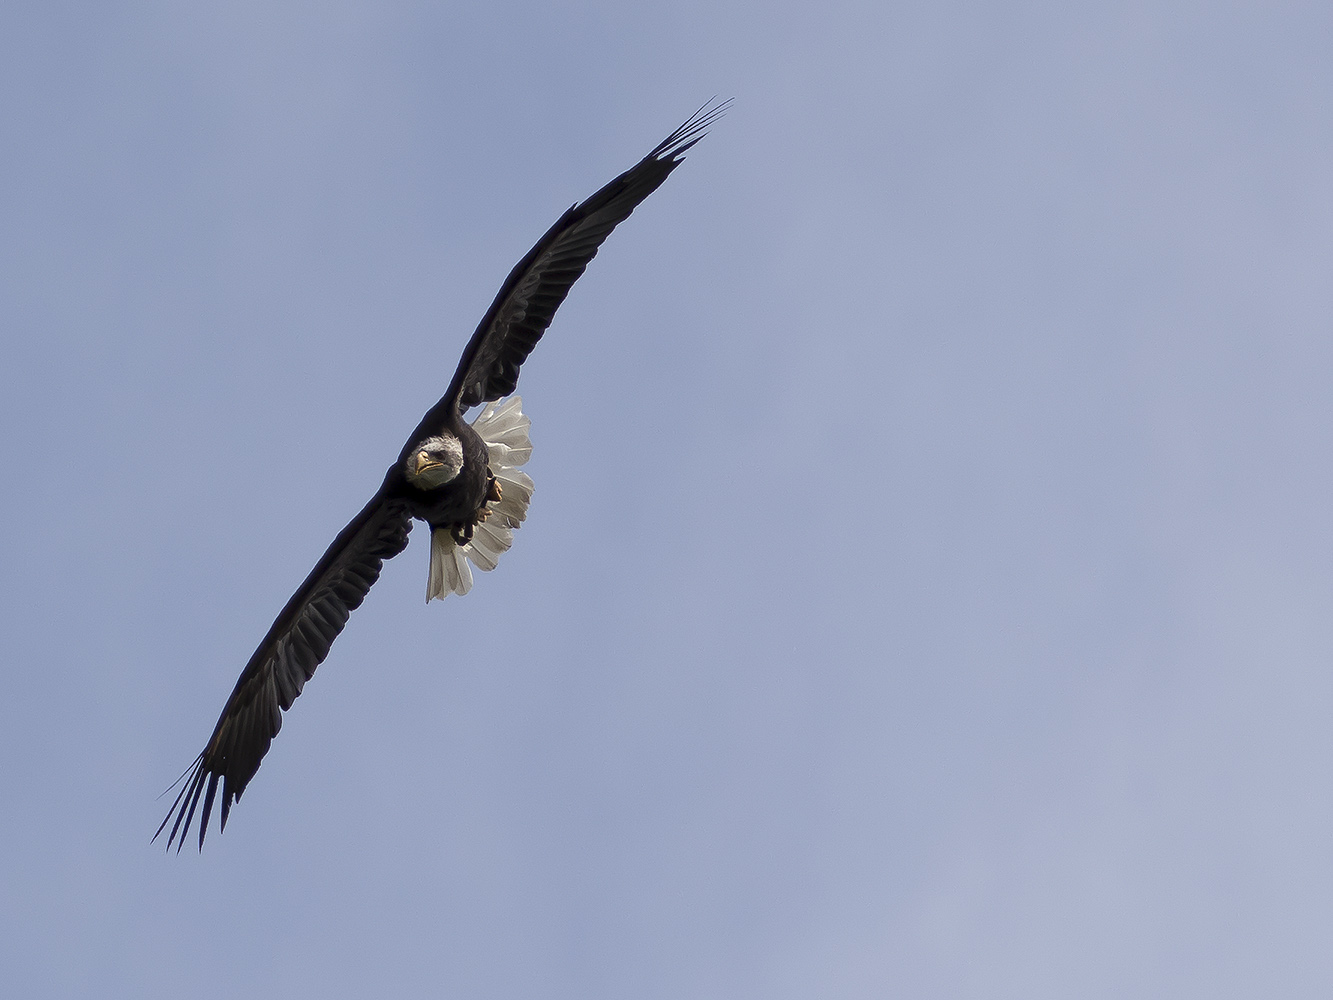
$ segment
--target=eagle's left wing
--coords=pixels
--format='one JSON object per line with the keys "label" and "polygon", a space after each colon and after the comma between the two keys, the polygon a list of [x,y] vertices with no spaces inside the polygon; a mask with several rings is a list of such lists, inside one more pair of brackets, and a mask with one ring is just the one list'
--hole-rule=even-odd
{"label": "eagle's left wing", "polygon": [[708,103],[634,166],[564,214],[513,269],[467,345],[450,386],[439,402],[428,412],[410,440],[418,439],[444,423],[452,406],[463,412],[472,406],[504,397],[515,390],[520,367],[553,319],[556,310],[614,228],[663,183],[689,150],[729,105]]}

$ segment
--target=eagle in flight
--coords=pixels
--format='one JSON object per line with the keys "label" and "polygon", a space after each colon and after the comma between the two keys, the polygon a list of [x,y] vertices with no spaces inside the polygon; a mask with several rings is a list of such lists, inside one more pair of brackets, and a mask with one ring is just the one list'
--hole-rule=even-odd
{"label": "eagle in flight", "polygon": [[[231,805],[239,799],[281,727],[283,718],[381,572],[382,563],[404,550],[414,518],[426,522],[432,531],[427,601],[471,589],[471,565],[491,571],[525,517],[534,483],[519,467],[530,457],[529,423],[514,392],[520,369],[570,290],[613,229],[658,188],[730,104],[709,102],[635,165],[582,202],[567,210],[513,269],[466,346],[447,392],[424,416],[389,469],[378,491],[335,539],[278,616],[242,672],[203,751],[182,777],[181,789],[153,840],[171,825],[166,847],[183,846],[202,797],[198,833],[201,850],[220,781],[222,788],[220,830],[225,828]],[[463,419],[469,408],[486,404],[471,425]]]}

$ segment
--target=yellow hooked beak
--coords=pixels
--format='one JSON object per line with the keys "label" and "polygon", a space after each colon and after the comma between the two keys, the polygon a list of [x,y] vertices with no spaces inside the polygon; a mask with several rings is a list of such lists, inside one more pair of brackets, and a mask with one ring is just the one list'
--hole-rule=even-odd
{"label": "yellow hooked beak", "polygon": [[418,477],[425,471],[430,469],[442,467],[443,463],[430,457],[426,452],[422,451],[416,454],[415,473]]}

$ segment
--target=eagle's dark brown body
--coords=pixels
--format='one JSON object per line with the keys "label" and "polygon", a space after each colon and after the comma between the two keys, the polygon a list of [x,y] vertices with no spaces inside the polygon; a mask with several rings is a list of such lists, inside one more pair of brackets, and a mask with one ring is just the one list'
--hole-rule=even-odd
{"label": "eagle's dark brown body", "polygon": [[423,490],[409,481],[404,471],[404,464],[419,445],[420,441],[410,441],[397,462],[388,471],[384,482],[390,497],[402,499],[414,519],[424,521],[433,528],[446,528],[457,533],[470,534],[470,527],[476,523],[479,512],[483,511],[490,492],[489,456],[486,444],[471,426],[455,412],[445,426],[433,431],[430,436],[446,433],[458,439],[463,448],[463,467],[455,479],[435,489]]}

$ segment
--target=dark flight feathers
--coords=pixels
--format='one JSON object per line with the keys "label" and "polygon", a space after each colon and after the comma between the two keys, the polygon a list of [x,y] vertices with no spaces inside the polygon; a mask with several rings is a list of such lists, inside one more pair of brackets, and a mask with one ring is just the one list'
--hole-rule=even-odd
{"label": "dark flight feathers", "polygon": [[515,391],[520,367],[551,322],[556,311],[612,230],[668,178],[687,152],[727,108],[730,101],[714,106],[705,105],[639,162],[584,201],[567,210],[510,273],[464,350],[460,362],[446,394],[424,417],[413,437],[423,437],[439,427],[451,406],[461,410],[503,397]]}
{"label": "dark flight feathers", "polygon": [[202,847],[219,780],[223,781],[220,829],[225,827],[231,804],[238,800],[282,725],[282,711],[288,710],[329,650],[332,643],[380,575],[383,562],[405,549],[412,521],[405,507],[376,495],[334,540],[309,576],[288,602],[243,671],[202,754],[195,760],[171,809],[154,836],[154,841],[175,815],[168,842],[182,846],[202,794],[204,798],[199,830],[199,843]]}
{"label": "dark flight feathers", "polygon": [[[202,847],[220,779],[222,783],[221,825],[224,829],[231,805],[240,798],[281,726],[283,712],[290,707],[380,573],[382,563],[405,549],[412,519],[405,505],[386,495],[383,488],[337,537],[277,618],[242,673],[204,750],[182,778],[184,784],[153,840],[171,824],[167,845],[183,846],[202,796],[198,843]],[[553,319],[554,313],[612,230],[661,184],[729,104],[709,102],[632,168],[565,213],[514,268],[468,343],[446,394],[424,417],[408,444],[437,433],[450,423],[449,415],[507,395],[515,389],[520,367]]]}

